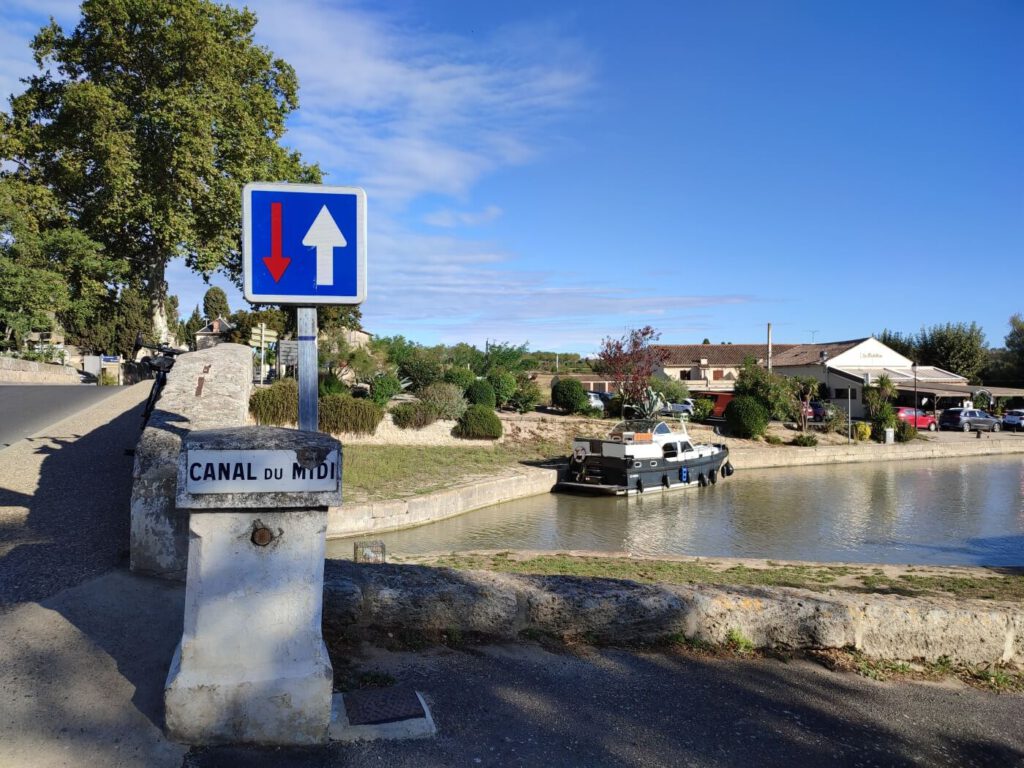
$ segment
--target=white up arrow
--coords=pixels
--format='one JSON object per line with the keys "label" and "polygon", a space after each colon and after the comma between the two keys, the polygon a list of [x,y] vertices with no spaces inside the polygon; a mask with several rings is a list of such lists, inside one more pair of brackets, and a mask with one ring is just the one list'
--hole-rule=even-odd
{"label": "white up arrow", "polygon": [[303,239],[302,244],[308,247],[315,247],[317,263],[316,274],[316,285],[333,285],[333,248],[338,247],[344,247],[348,244],[325,204],[316,217]]}

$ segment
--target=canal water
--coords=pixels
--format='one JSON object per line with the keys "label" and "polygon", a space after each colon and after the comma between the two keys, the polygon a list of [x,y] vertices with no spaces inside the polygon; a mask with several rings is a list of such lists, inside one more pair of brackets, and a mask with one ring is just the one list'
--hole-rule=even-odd
{"label": "canal water", "polygon": [[[623,552],[644,556],[677,555],[910,564],[1024,566],[1024,458],[1001,457],[835,465],[738,471],[714,486],[628,498],[547,494],[505,503],[413,529],[371,536],[384,541],[390,553],[415,554],[483,549],[584,550]],[[352,539],[328,541],[328,557],[352,557]]]}

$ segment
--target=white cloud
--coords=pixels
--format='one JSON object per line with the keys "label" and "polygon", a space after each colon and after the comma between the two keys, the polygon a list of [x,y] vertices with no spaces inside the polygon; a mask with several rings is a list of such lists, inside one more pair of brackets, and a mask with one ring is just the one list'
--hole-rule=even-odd
{"label": "white cloud", "polygon": [[497,206],[491,205],[477,212],[457,211],[447,209],[435,211],[423,217],[423,221],[428,225],[441,228],[470,227],[479,226],[495,220],[502,215],[502,210]]}
{"label": "white cloud", "polygon": [[256,2],[259,39],[294,66],[300,78],[300,108],[288,137],[310,158],[322,163],[335,183],[361,183],[376,200],[398,209],[422,193],[464,197],[481,177],[497,168],[522,163],[534,156],[535,136],[543,126],[573,107],[589,86],[591,69],[584,53],[571,39],[546,26],[519,27],[472,39],[441,34],[376,11],[371,12],[352,5],[330,7],[311,2],[287,3]]}

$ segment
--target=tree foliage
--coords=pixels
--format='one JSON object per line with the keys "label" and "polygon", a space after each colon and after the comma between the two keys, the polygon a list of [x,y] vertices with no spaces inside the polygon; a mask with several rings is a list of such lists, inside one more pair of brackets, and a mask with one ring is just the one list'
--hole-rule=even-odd
{"label": "tree foliage", "polygon": [[615,382],[627,405],[638,403],[643,399],[651,378],[664,364],[669,352],[665,349],[652,346],[661,336],[651,325],[638,329],[633,329],[619,339],[605,338],[598,356],[600,370]]}
{"label": "tree foliage", "polygon": [[757,363],[753,357],[747,357],[742,365],[734,387],[735,395],[753,397],[759,401],[772,419],[784,419],[792,415],[792,390],[787,378],[768,370]]}
{"label": "tree foliage", "polygon": [[876,335],[877,340],[889,347],[900,354],[912,360],[917,360],[918,356],[917,340],[913,333],[905,334],[899,332],[890,330],[886,328],[881,333]]}
{"label": "tree foliage", "polygon": [[970,325],[963,323],[938,325],[922,330],[918,336],[917,345],[920,358],[919,363],[938,367],[966,377],[975,383],[987,359],[987,348],[983,331],[974,321]]}
{"label": "tree foliage", "polygon": [[219,317],[226,319],[231,315],[227,296],[223,289],[213,286],[208,289],[205,294],[203,300],[203,308],[205,317],[207,322],[211,322]]}
{"label": "tree foliage", "polygon": [[88,351],[106,351],[114,335],[114,306],[118,294],[117,285],[128,275],[124,265],[110,258],[101,246],[77,230],[51,191],[40,185],[8,177],[0,179],[0,338],[18,347],[24,335],[33,330],[51,330],[56,319],[64,330],[67,342],[84,347]]}
{"label": "tree foliage", "polygon": [[1024,318],[1019,312],[1009,318],[1010,330],[1005,339],[1005,348],[1009,358],[1008,363],[1015,368],[1015,374],[1017,381],[1024,381]]}
{"label": "tree foliage", "polygon": [[319,181],[319,170],[279,144],[288,114],[297,107],[297,82],[293,68],[253,41],[254,13],[204,0],[87,0],[77,26],[68,34],[53,20],[31,42],[39,72],[28,79],[26,91],[11,99],[11,112],[0,127],[0,155],[14,164],[8,175],[49,187],[81,233],[130,266],[139,290],[159,309],[166,292],[164,274],[167,261],[181,255],[190,267],[205,274],[222,268],[237,281],[240,271],[238,202],[243,184],[253,180]]}

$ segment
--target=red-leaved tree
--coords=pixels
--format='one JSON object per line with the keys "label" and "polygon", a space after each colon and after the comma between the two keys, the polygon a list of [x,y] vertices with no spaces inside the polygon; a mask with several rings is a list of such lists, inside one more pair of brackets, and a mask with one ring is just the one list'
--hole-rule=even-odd
{"label": "red-leaved tree", "polygon": [[649,325],[639,329],[632,330],[619,339],[605,338],[598,356],[600,370],[617,384],[622,395],[624,403],[633,404],[641,402],[651,378],[663,365],[668,356],[668,350],[652,346],[660,337],[660,333]]}

